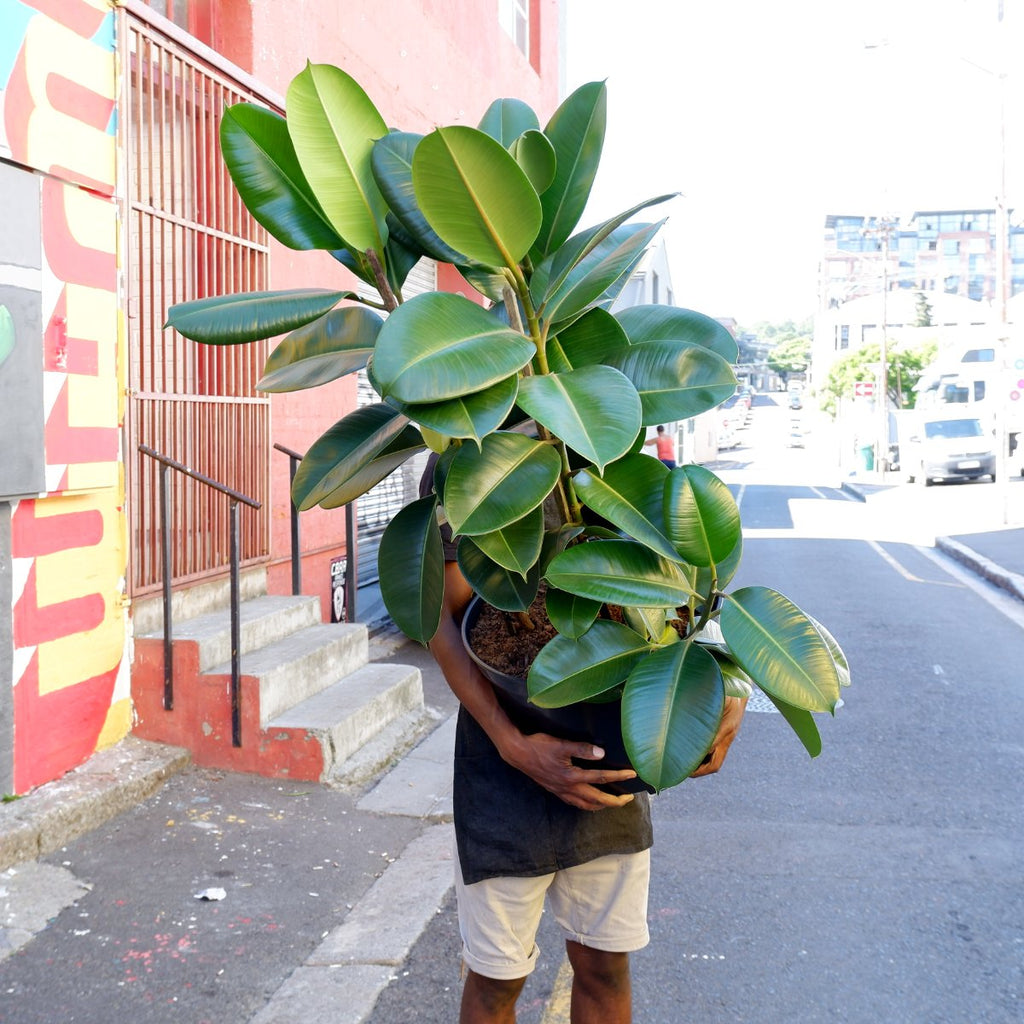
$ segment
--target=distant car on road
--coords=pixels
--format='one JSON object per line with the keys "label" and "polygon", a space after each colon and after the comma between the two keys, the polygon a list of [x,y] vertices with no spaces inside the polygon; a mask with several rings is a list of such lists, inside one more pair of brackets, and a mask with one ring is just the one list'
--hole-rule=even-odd
{"label": "distant car on road", "polygon": [[928,487],[935,480],[968,479],[977,480],[986,475],[994,482],[996,478],[995,455],[991,436],[987,434],[977,418],[963,417],[937,417],[931,414],[926,418],[910,420],[907,430],[908,436],[900,441],[903,470],[907,482],[917,481]]}

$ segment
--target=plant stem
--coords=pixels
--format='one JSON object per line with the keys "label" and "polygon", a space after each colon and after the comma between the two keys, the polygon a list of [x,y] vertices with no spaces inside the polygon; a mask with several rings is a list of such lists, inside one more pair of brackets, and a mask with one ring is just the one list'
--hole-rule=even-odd
{"label": "plant stem", "polygon": [[400,301],[392,289],[381,261],[377,253],[372,249],[368,249],[364,255],[372,270],[378,291],[384,301],[385,307],[389,312],[398,308]]}

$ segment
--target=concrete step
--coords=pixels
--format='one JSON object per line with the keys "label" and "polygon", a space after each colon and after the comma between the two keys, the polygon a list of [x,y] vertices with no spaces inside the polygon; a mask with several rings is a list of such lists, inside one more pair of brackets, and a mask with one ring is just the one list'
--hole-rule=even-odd
{"label": "concrete step", "polygon": [[[366,665],[368,658],[368,636],[366,627],[359,624],[326,624],[318,623],[304,628],[242,655],[240,659],[240,675],[256,678],[258,682],[260,726],[265,728],[271,720]],[[231,675],[230,661],[209,668],[207,675]]]}
{"label": "concrete step", "polygon": [[265,744],[287,743],[292,739],[317,739],[323,752],[322,782],[327,779],[335,765],[349,758],[378,735],[391,723],[423,707],[422,679],[418,668],[402,665],[369,663],[272,719],[265,727]]}
{"label": "concrete step", "polygon": [[[322,622],[318,597],[309,596],[263,595],[240,603],[240,649],[243,654],[259,649],[293,633]],[[198,646],[198,671],[207,672],[214,666],[231,661],[231,622],[229,610],[221,609],[172,623],[172,638],[173,642],[192,642]],[[145,639],[163,638],[161,632],[149,634]]]}

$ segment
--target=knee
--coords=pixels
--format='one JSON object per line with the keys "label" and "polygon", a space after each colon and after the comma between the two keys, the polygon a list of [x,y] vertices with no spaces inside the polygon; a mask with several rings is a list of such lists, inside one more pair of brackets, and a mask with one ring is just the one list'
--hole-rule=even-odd
{"label": "knee", "polygon": [[526,978],[508,979],[487,978],[470,970],[467,975],[464,987],[463,999],[489,1015],[499,1015],[514,1006],[525,983]]}
{"label": "knee", "polygon": [[630,987],[630,970],[628,953],[602,951],[570,941],[567,945],[567,951],[574,976],[574,981],[585,989],[609,993],[628,992]]}

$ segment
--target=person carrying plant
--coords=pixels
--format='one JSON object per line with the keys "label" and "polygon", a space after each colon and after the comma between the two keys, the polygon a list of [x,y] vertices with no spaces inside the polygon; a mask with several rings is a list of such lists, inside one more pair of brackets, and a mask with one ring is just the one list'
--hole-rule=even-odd
{"label": "person carrying plant", "polygon": [[[652,831],[648,793],[613,794],[600,787],[636,778],[635,771],[583,768],[573,761],[601,760],[605,752],[591,744],[570,741],[542,733],[523,734],[504,711],[490,682],[479,671],[462,643],[459,623],[474,592],[460,572],[448,529],[444,528],[445,588],[441,624],[428,646],[460,705],[455,751],[454,804],[457,862],[455,867],[457,903],[466,973],[459,1024],[509,1024],[515,1020],[515,1004],[540,952],[534,941],[546,897],[564,934],[572,971],[571,1024],[627,1024],[632,1020],[629,954],[649,942],[646,917]],[[696,776],[718,772],[739,727],[745,702],[729,698],[716,740]],[[421,487],[429,488],[433,469],[429,463]]]}

